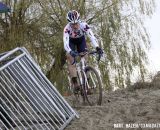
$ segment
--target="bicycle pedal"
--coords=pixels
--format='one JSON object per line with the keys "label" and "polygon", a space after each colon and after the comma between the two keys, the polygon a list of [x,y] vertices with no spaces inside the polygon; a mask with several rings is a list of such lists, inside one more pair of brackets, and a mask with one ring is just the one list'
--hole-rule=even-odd
{"label": "bicycle pedal", "polygon": [[78,87],[74,88],[74,89],[73,93],[76,94],[78,94],[80,90],[80,89],[81,88]]}
{"label": "bicycle pedal", "polygon": [[90,91],[92,90],[87,90],[87,95],[92,95],[94,93]]}

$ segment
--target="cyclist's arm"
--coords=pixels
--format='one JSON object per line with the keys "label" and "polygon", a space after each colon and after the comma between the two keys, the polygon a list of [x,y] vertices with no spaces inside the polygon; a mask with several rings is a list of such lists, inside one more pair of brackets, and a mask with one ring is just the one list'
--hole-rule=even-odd
{"label": "cyclist's arm", "polygon": [[89,38],[90,38],[92,44],[94,48],[99,47],[98,42],[92,31],[87,23],[85,23],[84,26],[84,30]]}
{"label": "cyclist's arm", "polygon": [[71,48],[69,46],[69,35],[68,30],[65,26],[64,30],[63,35],[64,49],[69,53],[71,50]]}

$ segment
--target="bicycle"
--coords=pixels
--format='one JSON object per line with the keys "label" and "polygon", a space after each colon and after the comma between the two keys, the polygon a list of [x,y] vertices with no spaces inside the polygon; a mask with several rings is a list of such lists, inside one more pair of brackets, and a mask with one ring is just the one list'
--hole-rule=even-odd
{"label": "bicycle", "polygon": [[[79,96],[80,94],[83,100],[83,102],[84,104],[86,100],[87,101],[89,105],[101,105],[102,101],[102,83],[99,75],[96,69],[93,67],[89,65],[88,66],[85,59],[85,55],[89,55],[87,56],[98,54],[97,51],[87,51],[83,53],[79,53],[74,59],[74,62],[71,64],[75,64],[77,73],[77,77],[80,88],[79,92],[76,94],[75,95],[78,100],[81,97]],[[101,56],[99,53],[97,60],[99,62]],[[77,62],[77,57],[80,57],[80,62]]]}

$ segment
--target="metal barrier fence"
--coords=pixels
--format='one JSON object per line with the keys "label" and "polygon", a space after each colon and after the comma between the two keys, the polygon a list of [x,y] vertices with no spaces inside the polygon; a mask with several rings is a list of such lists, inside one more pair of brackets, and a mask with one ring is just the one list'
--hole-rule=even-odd
{"label": "metal barrier fence", "polygon": [[17,48],[13,50],[2,54],[0,54],[0,119],[1,117],[0,124],[0,129],[29,130],[60,130],[64,129],[71,120],[76,117],[78,118],[78,114],[73,110],[56,89],[51,83],[45,76],[42,72],[40,68],[35,62],[25,48]]}

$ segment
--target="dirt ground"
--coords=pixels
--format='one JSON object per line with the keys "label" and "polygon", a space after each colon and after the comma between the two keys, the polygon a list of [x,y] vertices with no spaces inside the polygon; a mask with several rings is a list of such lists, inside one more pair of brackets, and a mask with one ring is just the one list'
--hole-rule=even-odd
{"label": "dirt ground", "polygon": [[134,130],[152,130],[157,129],[155,130],[160,130],[160,86],[153,87],[151,84],[149,87],[147,85],[139,86],[138,85],[131,89],[118,90],[114,92],[107,92],[103,94],[103,101],[102,106],[89,106],[75,105],[73,102],[73,97],[66,98],[67,100],[71,105],[79,114],[80,118],[79,119],[75,119],[64,129],[67,130],[129,130],[127,129]]}

